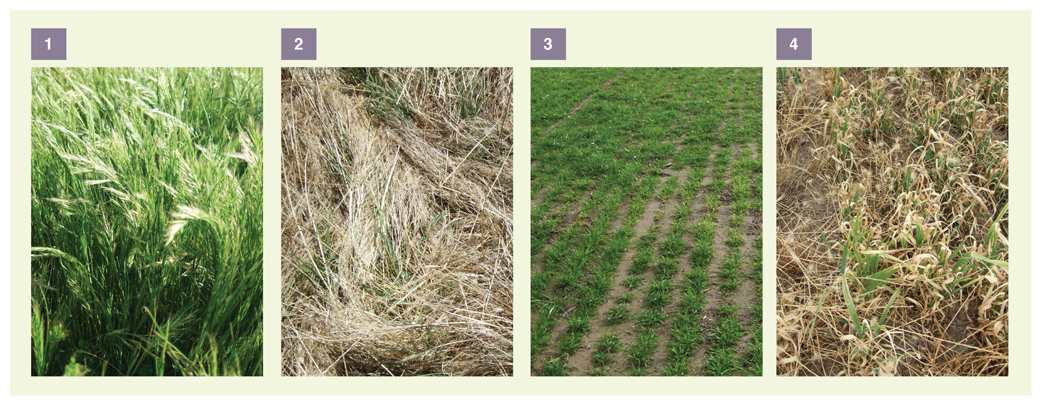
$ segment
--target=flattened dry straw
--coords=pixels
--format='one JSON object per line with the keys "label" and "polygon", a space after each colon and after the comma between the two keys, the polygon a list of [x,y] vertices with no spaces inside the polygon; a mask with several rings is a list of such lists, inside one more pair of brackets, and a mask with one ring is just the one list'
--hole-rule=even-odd
{"label": "flattened dry straw", "polygon": [[777,374],[786,375],[1007,375],[1008,371],[1008,125],[1008,72],[1006,68],[868,69],[811,69],[781,69],[778,73],[777,256]]}
{"label": "flattened dry straw", "polygon": [[285,69],[282,75],[282,217],[283,375],[508,375],[512,373],[512,69],[498,68],[445,69],[375,68],[371,69]]}

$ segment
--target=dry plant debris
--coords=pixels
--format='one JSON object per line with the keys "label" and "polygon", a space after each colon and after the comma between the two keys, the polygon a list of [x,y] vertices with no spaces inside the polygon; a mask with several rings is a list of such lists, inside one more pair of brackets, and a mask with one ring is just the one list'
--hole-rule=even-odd
{"label": "dry plant debris", "polygon": [[512,209],[512,70],[507,68],[379,68],[321,69],[299,68],[282,71],[282,366],[284,375],[510,375],[512,371],[513,214]]}
{"label": "dry plant debris", "polygon": [[777,374],[787,376],[838,375],[916,375],[967,376],[1008,374],[1008,223],[1008,68],[797,68],[780,68],[777,77]]}

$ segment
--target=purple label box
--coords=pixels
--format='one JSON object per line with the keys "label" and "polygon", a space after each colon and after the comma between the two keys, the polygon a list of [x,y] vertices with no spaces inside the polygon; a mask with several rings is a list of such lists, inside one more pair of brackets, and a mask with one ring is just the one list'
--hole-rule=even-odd
{"label": "purple label box", "polygon": [[33,28],[31,31],[31,60],[67,60],[67,30],[64,28]]}
{"label": "purple label box", "polygon": [[776,47],[777,52],[776,60],[812,60],[812,28],[786,29],[778,28],[776,36],[777,40]]}
{"label": "purple label box", "polygon": [[281,31],[281,60],[316,60],[316,28],[283,28]]}
{"label": "purple label box", "polygon": [[531,60],[566,60],[566,29],[562,28],[556,28],[552,29],[531,29]]}

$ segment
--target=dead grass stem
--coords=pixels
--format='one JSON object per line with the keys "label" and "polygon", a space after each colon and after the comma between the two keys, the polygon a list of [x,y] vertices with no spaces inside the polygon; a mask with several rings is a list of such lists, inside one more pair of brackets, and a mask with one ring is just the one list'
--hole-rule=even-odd
{"label": "dead grass stem", "polygon": [[300,68],[283,70],[282,135],[283,375],[510,375],[512,371],[512,70],[504,68],[436,69],[411,68],[329,69]]}

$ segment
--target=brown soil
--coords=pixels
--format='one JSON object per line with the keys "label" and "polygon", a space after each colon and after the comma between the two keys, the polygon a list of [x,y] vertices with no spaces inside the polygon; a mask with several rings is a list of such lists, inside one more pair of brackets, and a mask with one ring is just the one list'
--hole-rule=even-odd
{"label": "brown soil", "polygon": [[[538,191],[532,199],[532,203],[531,207],[535,207],[543,203],[544,203],[548,189],[548,187],[544,187]],[[533,223],[533,217],[532,220]]]}

